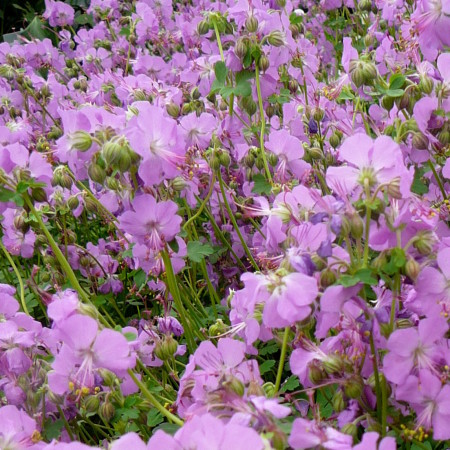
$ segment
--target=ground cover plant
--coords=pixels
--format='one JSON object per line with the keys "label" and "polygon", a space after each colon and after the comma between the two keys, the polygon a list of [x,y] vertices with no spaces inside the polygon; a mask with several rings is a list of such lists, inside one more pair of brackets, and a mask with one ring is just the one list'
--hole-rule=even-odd
{"label": "ground cover plant", "polygon": [[445,450],[450,442],[450,357],[448,316],[450,308],[450,119],[450,2],[446,0],[271,0],[181,1],[155,0],[68,2],[46,0],[44,14],[0,44],[0,442],[1,450],[37,449],[42,450],[270,449]]}

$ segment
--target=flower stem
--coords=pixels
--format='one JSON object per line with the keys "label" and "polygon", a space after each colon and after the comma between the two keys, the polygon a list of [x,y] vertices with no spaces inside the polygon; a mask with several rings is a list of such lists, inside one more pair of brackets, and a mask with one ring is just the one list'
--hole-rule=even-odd
{"label": "flower stem", "polygon": [[264,143],[265,127],[265,118],[262,98],[260,80],[259,68],[257,64],[255,64],[256,87],[257,91],[258,100],[260,116],[261,123],[260,134],[260,151],[268,181],[272,184],[272,178],[268,164],[266,156]]}
{"label": "flower stem", "polygon": [[428,160],[429,165],[432,171],[440,190],[445,201],[447,199],[447,195],[443,184],[431,160]]}
{"label": "flower stem", "polygon": [[224,185],[220,170],[219,168],[218,175],[219,183],[221,191],[224,201],[225,207],[227,210],[230,219],[244,249],[251,263],[255,270],[259,271],[259,268],[250,251],[244,239],[231,209],[225,193]]}
{"label": "flower stem", "polygon": [[130,369],[128,369],[128,373],[134,382],[139,388],[141,392],[160,413],[164,416],[170,421],[180,426],[181,426],[185,423],[181,419],[173,414],[161,405],[153,395],[147,388],[144,383],[141,382],[136,376],[134,372]]}
{"label": "flower stem", "polygon": [[20,298],[23,311],[28,315],[30,315],[26,305],[24,290],[24,286],[22,278],[20,273],[13,259],[1,240],[0,241],[0,247],[2,250],[16,275],[19,284],[20,292]]}
{"label": "flower stem", "polygon": [[287,344],[290,330],[290,326],[287,326],[284,331],[280,357],[277,373],[276,381],[275,386],[275,392],[278,392],[281,384],[281,380],[283,372],[285,359],[287,351]]}

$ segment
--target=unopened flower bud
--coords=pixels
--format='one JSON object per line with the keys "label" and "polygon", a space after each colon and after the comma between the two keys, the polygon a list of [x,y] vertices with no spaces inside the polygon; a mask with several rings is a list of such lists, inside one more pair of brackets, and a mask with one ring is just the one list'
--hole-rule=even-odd
{"label": "unopened flower bud", "polygon": [[191,92],[190,95],[193,100],[198,100],[201,96],[200,92],[199,91],[198,87],[194,87]]}
{"label": "unopened flower bud", "polygon": [[418,232],[415,238],[413,245],[420,254],[424,256],[428,255],[433,251],[433,247],[435,243],[435,240],[433,236],[432,232],[425,230]]}
{"label": "unopened flower bud", "polygon": [[252,14],[246,19],[245,24],[245,26],[248,32],[253,33],[257,31],[258,30],[258,26],[259,24],[257,18]]}
{"label": "unopened flower bud", "polygon": [[178,347],[178,343],[173,337],[169,335],[170,336],[166,336],[156,344],[154,352],[157,357],[163,361],[171,359],[176,352]]}
{"label": "unopened flower bud", "polygon": [[219,157],[215,152],[211,157],[209,161],[209,164],[212,170],[216,171],[220,169],[221,163]]}
{"label": "unopened flower bud", "polygon": [[15,228],[25,234],[29,229],[30,227],[29,223],[26,222],[26,218],[23,213],[19,215],[15,216],[13,223]]}
{"label": "unopened flower bud", "polygon": [[82,314],[86,315],[95,319],[96,321],[98,318],[98,311],[96,307],[94,305],[90,304],[81,304],[79,307],[79,312]]}
{"label": "unopened flower bud", "polygon": [[242,38],[237,39],[234,49],[234,51],[237,57],[241,59],[244,58],[248,50],[248,47],[245,39],[241,37]]}
{"label": "unopened flower bud", "polygon": [[250,168],[254,166],[255,162],[255,158],[252,153],[248,153],[244,158],[244,163],[246,167]]}
{"label": "unopened flower bud", "polygon": [[264,396],[265,394],[263,389],[256,381],[252,380],[249,383],[247,390],[247,395],[250,396]]}
{"label": "unopened flower bud", "polygon": [[412,139],[412,146],[418,150],[424,150],[428,149],[429,141],[427,137],[424,134],[420,132],[415,132]]}
{"label": "unopened flower bud", "polygon": [[210,28],[208,20],[204,19],[205,20],[200,21],[197,26],[197,32],[200,34],[198,35],[202,35],[207,34]]}
{"label": "unopened flower bud", "polygon": [[179,192],[183,191],[187,185],[186,181],[180,176],[176,176],[172,181],[171,185],[174,190],[174,191]]}
{"label": "unopened flower bud", "polygon": [[39,187],[34,187],[36,188],[32,188],[31,193],[32,198],[37,202],[43,202],[47,201],[47,196],[46,192],[43,188]]}
{"label": "unopened flower bud", "polygon": [[279,47],[285,45],[285,38],[284,34],[280,31],[276,30],[273,30],[267,37],[267,41],[272,45],[276,47]]}
{"label": "unopened flower bud", "polygon": [[308,375],[309,379],[312,383],[317,385],[319,384],[327,378],[326,373],[316,364],[313,363],[309,365]]}
{"label": "unopened flower bud", "polygon": [[362,237],[364,230],[364,226],[363,222],[361,218],[358,214],[353,214],[350,218],[349,220],[350,224],[350,231],[352,236],[356,239],[358,239]]}
{"label": "unopened flower bud", "polygon": [[97,396],[88,396],[83,402],[83,406],[85,410],[89,413],[97,413],[98,410],[100,405],[100,402]]}
{"label": "unopened flower bud", "polygon": [[337,278],[335,273],[332,269],[327,268],[321,272],[320,277],[320,286],[324,288],[325,288],[332,285],[336,282]]}
{"label": "unopened flower bud", "polygon": [[108,422],[114,417],[115,413],[115,409],[112,403],[108,400],[99,406],[99,414],[102,419],[106,422]]}
{"label": "unopened flower bud", "polygon": [[272,438],[271,440],[272,444],[272,448],[275,450],[282,450],[286,449],[288,439],[285,433],[278,429],[272,431]]}
{"label": "unopened flower bud", "polygon": [[291,93],[294,94],[296,93],[299,87],[299,84],[297,80],[293,79],[291,79],[288,84],[288,88]]}
{"label": "unopened flower bud", "polygon": [[78,197],[75,195],[69,197],[67,203],[69,207],[72,210],[76,210],[74,209],[78,208],[80,202],[79,201]]}
{"label": "unopened flower bud", "polygon": [[332,404],[334,411],[338,413],[344,410],[345,408],[345,403],[343,395],[341,390],[337,389],[334,394],[332,398]]}
{"label": "unopened flower bud", "polygon": [[228,380],[223,383],[224,387],[230,392],[234,392],[236,394],[240,397],[242,397],[243,396],[245,391],[245,387],[243,383],[237,378],[233,376]]}
{"label": "unopened flower bud", "polygon": [[270,62],[266,55],[261,55],[258,62],[259,69],[263,72],[265,72],[270,66]]}
{"label": "unopened flower bud", "polygon": [[394,102],[394,98],[387,95],[384,95],[381,100],[382,107],[388,111],[389,111],[393,108]]}
{"label": "unopened flower bud", "polygon": [[268,117],[269,118],[273,117],[275,115],[276,111],[275,107],[273,105],[269,104],[266,108],[265,110],[266,114]]}
{"label": "unopened flower bud", "polygon": [[72,149],[75,149],[83,152],[88,151],[91,147],[93,142],[92,139],[91,135],[85,131],[80,130],[70,135],[70,144]]}
{"label": "unopened flower bud", "polygon": [[353,376],[347,380],[344,386],[344,391],[345,393],[349,398],[356,399],[360,397],[363,391],[363,382],[360,376],[354,375],[356,376]]}
{"label": "unopened flower bud", "polygon": [[117,378],[115,374],[111,371],[107,369],[101,368],[98,371],[101,378],[102,378],[103,382],[102,384],[103,384],[110,387],[115,385],[116,380]]}
{"label": "unopened flower bud", "polygon": [[323,119],[325,115],[325,111],[321,108],[317,107],[313,109],[313,117],[316,122],[321,122]]}
{"label": "unopened flower bud", "polygon": [[354,68],[356,69],[351,72],[351,77],[352,81],[355,85],[358,88],[362,86],[364,84],[365,80],[365,76],[363,70],[363,68],[359,66],[359,67]]}
{"label": "unopened flower bud", "polygon": [[401,180],[400,177],[395,177],[387,186],[387,194],[391,197],[395,199],[401,199],[402,195],[400,189]]}
{"label": "unopened flower bud", "polygon": [[363,71],[364,80],[366,84],[371,84],[376,78],[378,74],[375,64],[371,62],[366,62],[363,66]]}
{"label": "unopened flower bud", "polygon": [[330,145],[334,148],[337,148],[340,144],[341,140],[337,133],[334,133],[330,136],[329,141]]}
{"label": "unopened flower bud", "polygon": [[265,382],[262,387],[265,393],[266,397],[271,398],[275,396],[276,394],[275,386],[274,384],[270,382]]}
{"label": "unopened flower bud", "polygon": [[434,87],[434,83],[431,77],[430,77],[426,74],[425,74],[420,77],[419,88],[422,92],[428,95],[432,93]]}
{"label": "unopened flower bud", "polygon": [[277,165],[279,158],[275,153],[271,152],[269,152],[267,156],[268,163],[273,167]]}
{"label": "unopened flower bud", "polygon": [[327,374],[334,374],[339,372],[343,370],[344,366],[344,363],[341,357],[337,355],[329,355],[323,362],[323,367]]}
{"label": "unopened flower bud", "polygon": [[358,434],[358,427],[352,422],[346,424],[341,428],[341,432],[348,435],[352,436],[353,438],[357,438]]}
{"label": "unopened flower bud", "polygon": [[174,102],[170,102],[166,107],[166,110],[169,115],[174,118],[176,118],[179,116],[180,112],[180,107],[176,104]]}
{"label": "unopened flower bud", "polygon": [[97,164],[93,163],[92,165],[91,163],[88,169],[88,174],[91,180],[102,185],[105,180],[106,176],[106,172],[102,167]]}
{"label": "unopened flower bud", "polygon": [[221,165],[225,167],[227,167],[229,166],[231,162],[231,158],[228,152],[224,150],[219,154],[219,160]]}
{"label": "unopened flower bud", "polygon": [[227,326],[223,322],[221,319],[217,319],[216,322],[209,327],[209,335],[212,337],[219,336],[223,334],[227,331]]}

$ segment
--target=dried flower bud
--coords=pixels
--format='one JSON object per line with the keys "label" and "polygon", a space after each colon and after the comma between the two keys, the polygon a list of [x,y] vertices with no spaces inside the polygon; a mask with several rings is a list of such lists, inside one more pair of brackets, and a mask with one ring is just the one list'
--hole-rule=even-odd
{"label": "dried flower bud", "polygon": [[415,132],[412,139],[412,146],[418,150],[424,150],[428,149],[429,141],[427,137],[424,134],[420,132]]}
{"label": "dried flower bud", "polygon": [[417,278],[420,272],[420,265],[415,259],[411,258],[409,258],[405,265],[405,273],[411,280],[415,281]]}

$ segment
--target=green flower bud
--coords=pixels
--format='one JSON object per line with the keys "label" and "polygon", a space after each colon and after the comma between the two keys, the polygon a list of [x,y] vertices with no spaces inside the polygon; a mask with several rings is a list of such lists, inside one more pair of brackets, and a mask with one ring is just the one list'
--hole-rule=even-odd
{"label": "green flower bud", "polygon": [[265,112],[269,119],[275,115],[276,111],[275,107],[274,106],[269,104],[266,108]]}
{"label": "green flower bud", "polygon": [[157,357],[163,361],[171,359],[176,352],[178,347],[177,341],[171,336],[166,336],[156,344],[154,352]]}
{"label": "green flower bud", "polygon": [[424,256],[428,256],[433,250],[434,244],[435,244],[435,240],[432,232],[424,230],[418,232],[415,238],[413,245],[420,254]]}
{"label": "green flower bud", "polygon": [[273,30],[267,37],[267,41],[272,45],[276,47],[278,47],[282,46],[286,44],[285,39],[284,33],[280,31],[276,30]]}
{"label": "green flower bud", "polygon": [[320,366],[314,363],[309,365],[309,369],[308,374],[309,379],[313,384],[317,385],[319,384],[327,378],[327,375]]}
{"label": "green flower bud", "polygon": [[215,152],[211,157],[209,161],[209,164],[212,170],[216,171],[220,169],[221,163],[219,157]]}
{"label": "green flower bud", "polygon": [[79,201],[78,197],[75,195],[69,197],[67,203],[69,207],[72,210],[76,210],[74,209],[78,208],[80,202]]}
{"label": "green flower bud", "polygon": [[329,375],[341,372],[342,371],[344,367],[344,363],[341,357],[337,355],[329,355],[323,362],[323,367],[324,369]]}
{"label": "green flower bud", "polygon": [[114,417],[115,413],[115,408],[111,402],[107,401],[104,402],[106,403],[101,404],[99,408],[99,414],[102,419],[107,423]]}
{"label": "green flower bud", "polygon": [[330,137],[329,140],[330,145],[335,149],[340,145],[341,139],[335,131]]}
{"label": "green flower bud", "polygon": [[296,93],[299,87],[299,84],[297,80],[293,79],[291,79],[288,84],[288,88],[291,93],[294,94]]}
{"label": "green flower bud", "polygon": [[71,149],[75,149],[83,152],[88,151],[91,147],[93,142],[92,139],[91,135],[85,131],[79,130],[69,136],[70,140]]}
{"label": "green flower bud", "polygon": [[245,24],[245,26],[248,32],[253,33],[257,31],[258,30],[258,26],[259,24],[257,18],[252,14],[246,19]]}
{"label": "green flower bud", "polygon": [[261,55],[258,62],[258,66],[261,71],[264,72],[270,67],[270,62],[266,55]]}
{"label": "green flower bud", "polygon": [[193,100],[198,100],[201,96],[200,92],[199,91],[198,87],[194,87],[192,90],[190,95]]}
{"label": "green flower bud", "polygon": [[364,78],[365,83],[367,84],[371,84],[376,78],[378,74],[375,64],[371,62],[367,62],[363,65],[363,69],[362,71]]}
{"label": "green flower bud", "polygon": [[15,228],[25,234],[29,229],[30,227],[29,223],[26,222],[26,217],[22,212],[22,214],[15,216],[13,223]]}
{"label": "green flower bud", "polygon": [[337,278],[335,273],[333,270],[326,268],[328,269],[323,270],[320,275],[320,287],[321,285],[324,289],[325,288],[332,285],[336,282]]}
{"label": "green flower bud", "polygon": [[40,187],[36,187],[31,189],[31,195],[33,199],[37,202],[43,202],[47,201],[47,195],[44,189]]}
{"label": "green flower bud", "polygon": [[391,97],[387,95],[384,95],[381,100],[382,107],[388,111],[389,111],[393,108],[394,102],[394,98]]}
{"label": "green flower bud", "polygon": [[205,20],[200,21],[197,26],[197,32],[200,34],[198,35],[203,35],[209,32],[210,26],[208,20],[204,19]]}
{"label": "green flower bud", "polygon": [[275,386],[274,384],[270,382],[265,382],[262,387],[265,393],[266,397],[271,398],[275,396],[276,394]]}
{"label": "green flower bud", "polygon": [[219,155],[219,160],[221,165],[225,167],[227,167],[229,166],[231,162],[231,158],[228,152],[226,151],[222,151]]}
{"label": "green flower bud", "polygon": [[352,81],[355,85],[358,88],[362,86],[365,82],[365,76],[362,67],[359,67],[355,68],[351,73],[351,77]]}
{"label": "green flower bud", "polygon": [[325,115],[325,111],[321,108],[317,107],[313,109],[313,117],[316,122],[321,122],[323,119]]}
{"label": "green flower bud", "polygon": [[180,107],[176,104],[173,102],[172,102],[167,105],[166,106],[166,110],[169,115],[174,118],[176,118],[179,116],[180,112]]}
{"label": "green flower bud", "polygon": [[246,167],[250,168],[254,166],[255,162],[255,157],[249,152],[244,158],[244,163]]}
{"label": "green flower bud", "polygon": [[287,438],[286,434],[284,433],[280,430],[277,429],[272,431],[272,436],[271,440],[272,444],[272,448],[275,450],[282,450],[286,449],[288,439]]}
{"label": "green flower bud", "polygon": [[245,108],[245,110],[248,114],[250,116],[254,115],[256,113],[257,107],[256,103],[251,97],[247,97],[249,98],[249,100],[245,102],[244,110]]}
{"label": "green flower bud", "polygon": [[387,194],[391,197],[395,199],[401,199],[402,195],[400,189],[400,177],[395,177],[387,186]]}
{"label": "green flower bud", "polygon": [[182,106],[181,110],[181,114],[184,115],[186,115],[193,111],[193,105],[190,103],[184,103]]}
{"label": "green flower bud", "polygon": [[85,399],[84,398],[83,405],[84,409],[89,413],[97,413],[99,409],[100,403],[98,397],[94,396],[90,396]]}
{"label": "green flower bud", "polygon": [[275,153],[271,152],[269,152],[267,156],[268,163],[273,167],[277,165],[279,159],[277,155]]}
{"label": "green flower bud", "polygon": [[106,180],[106,185],[110,190],[114,191],[118,191],[120,188],[120,183],[116,178],[112,177],[107,177]]}
{"label": "green flower bud", "polygon": [[232,378],[228,380],[223,383],[224,387],[230,392],[234,392],[236,394],[240,397],[244,396],[245,391],[245,387],[243,383],[237,378],[235,377],[230,377]]}
{"label": "green flower bud", "polygon": [[248,50],[248,46],[246,40],[247,39],[240,37],[242,38],[238,38],[235,45],[234,50],[235,53],[238,58],[243,59],[245,56]]}
{"label": "green flower bud", "polygon": [[360,0],[358,4],[358,9],[361,11],[371,11],[372,5],[372,0]]}
{"label": "green flower bud", "polygon": [[101,184],[105,181],[106,175],[106,171],[103,169],[97,164],[93,163],[92,165],[91,163],[88,169],[88,174],[91,179],[92,180],[97,183]]}
{"label": "green flower bud", "polygon": [[361,377],[357,375],[354,375],[345,382],[344,387],[344,391],[346,395],[350,398],[354,399],[358,398],[362,395],[363,389],[364,387],[363,382]]}
{"label": "green flower bud", "polygon": [[252,380],[249,383],[247,390],[247,395],[250,396],[264,396],[265,394],[264,390],[263,389],[256,381]]}
{"label": "green flower bud", "polygon": [[367,34],[364,38],[364,43],[366,48],[368,48],[376,45],[377,41],[374,35],[370,34]]}
{"label": "green flower bud", "polygon": [[115,374],[111,371],[107,369],[102,368],[100,369],[99,370],[99,374],[103,381],[103,384],[110,387],[114,386],[117,378]]}
{"label": "green flower bud", "polygon": [[311,160],[320,160],[323,158],[323,154],[322,150],[318,147],[311,147],[306,150]]}
{"label": "green flower bud", "polygon": [[339,389],[337,390],[336,390],[332,398],[332,404],[334,411],[338,413],[344,410],[345,408],[345,403],[343,395],[341,390]]}
{"label": "green flower bud", "polygon": [[186,181],[180,176],[177,176],[177,177],[173,179],[171,185],[175,192],[182,192],[185,188],[187,185]]}
{"label": "green flower bud", "polygon": [[358,434],[358,427],[352,422],[346,424],[341,428],[341,432],[348,435],[352,436],[355,440],[357,438]]}
{"label": "green flower bud", "polygon": [[415,259],[411,258],[409,258],[405,265],[405,273],[411,280],[415,281],[417,278],[420,272],[420,265]]}
{"label": "green flower bud", "polygon": [[420,77],[419,88],[422,92],[428,95],[432,93],[434,87],[434,83],[432,78],[431,78],[426,74],[425,74]]}
{"label": "green flower bud", "polygon": [[355,239],[359,239],[363,236],[364,228],[364,224],[361,218],[358,214],[353,214],[350,218],[349,220],[350,224],[350,230],[351,234]]}

